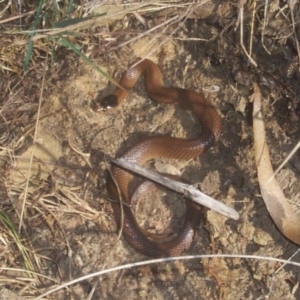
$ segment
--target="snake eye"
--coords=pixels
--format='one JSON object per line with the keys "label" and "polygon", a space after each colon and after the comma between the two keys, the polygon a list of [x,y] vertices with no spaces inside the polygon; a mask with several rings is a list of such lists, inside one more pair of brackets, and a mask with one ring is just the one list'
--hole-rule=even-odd
{"label": "snake eye", "polygon": [[118,99],[116,95],[108,95],[104,97],[100,102],[100,106],[101,106],[103,110],[105,110],[115,107],[119,106],[118,105]]}

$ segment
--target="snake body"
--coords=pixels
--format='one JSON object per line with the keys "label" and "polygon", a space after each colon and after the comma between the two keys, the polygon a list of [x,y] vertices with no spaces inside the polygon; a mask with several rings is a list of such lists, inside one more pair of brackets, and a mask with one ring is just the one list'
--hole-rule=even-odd
{"label": "snake body", "polygon": [[[163,81],[162,74],[158,66],[152,61],[145,59],[133,67],[125,71],[119,83],[124,89],[118,88],[111,94],[105,97],[94,108],[94,110],[105,110],[120,105],[123,100],[127,97],[129,91],[135,84],[138,78],[143,74],[145,89],[148,97],[154,101],[160,103],[176,105],[193,112],[198,119],[202,128],[199,137],[192,139],[184,139],[167,136],[157,136],[149,137],[139,142],[126,151],[121,157],[126,160],[137,164],[142,165],[147,161],[160,157],[184,160],[188,160],[198,157],[206,150],[212,146],[220,137],[221,125],[220,117],[215,107],[201,94],[190,90],[173,87],[165,87]],[[149,238],[139,226],[129,205],[123,205],[124,212],[123,231],[123,235],[131,246],[137,251],[147,256],[156,257],[177,256],[190,247],[194,237],[195,231],[194,227],[199,216],[199,211],[191,201],[186,201],[186,205],[187,209],[184,224],[178,235],[169,241],[162,241],[157,239]],[[118,198],[118,193],[114,182],[116,182],[121,193],[122,199],[126,204],[131,204],[131,195],[128,187],[133,175],[116,166],[112,166],[111,172],[114,178],[114,180],[109,176],[107,183],[108,194],[113,198]],[[120,227],[121,213],[120,204],[117,202],[112,202],[113,210]]]}

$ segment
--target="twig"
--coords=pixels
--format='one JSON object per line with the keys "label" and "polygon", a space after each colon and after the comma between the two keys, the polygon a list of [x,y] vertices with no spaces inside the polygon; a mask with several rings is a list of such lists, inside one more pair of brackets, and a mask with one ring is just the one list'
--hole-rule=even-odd
{"label": "twig", "polygon": [[[15,16],[2,20],[0,20],[0,24],[2,24],[10,22],[14,20],[23,18],[24,17],[35,13],[36,11],[37,10],[33,10],[28,12]],[[1,12],[0,15],[1,17]]]}
{"label": "twig", "polygon": [[[276,270],[272,276],[271,280],[271,284],[269,286],[269,292],[266,299],[271,299],[271,295],[275,292],[277,284],[276,276],[283,268],[287,266],[287,263],[284,263]],[[287,260],[287,261],[291,261],[292,257],[293,258],[299,253],[300,249],[299,247],[298,250],[291,255]],[[298,283],[299,285],[299,282]]]}
{"label": "twig", "polygon": [[[179,25],[171,32],[169,36],[170,36],[174,35],[176,31],[178,31],[187,19],[189,15],[194,11],[192,10],[193,6],[192,3],[185,12],[180,17],[179,15],[178,21],[183,19]],[[144,59],[149,58],[152,54],[156,52],[157,49],[161,48],[162,45],[166,43],[167,39],[163,40],[162,41],[152,49],[149,51],[147,53],[142,59],[135,63],[132,67],[133,68],[138,64]]]}
{"label": "twig", "polygon": [[107,169],[116,187],[118,195],[118,199],[120,206],[120,210],[121,214],[120,219],[120,227],[118,230],[118,235],[116,239],[115,243],[119,241],[122,235],[124,222],[124,209],[123,205],[124,201],[123,202],[122,194],[116,181],[111,170],[111,169],[107,163],[107,161],[106,160]]}
{"label": "twig", "polygon": [[91,169],[92,165],[91,167],[90,156],[91,156],[90,153],[84,153],[76,149],[71,140],[71,135],[69,132],[68,137],[68,142],[71,149],[78,154],[82,156],[89,166]]}
{"label": "twig", "polygon": [[268,0],[265,0],[264,15],[262,30],[262,34],[261,39],[262,44],[266,52],[270,55],[271,55],[271,53],[266,47],[264,43],[264,35],[265,37],[264,33],[266,25],[266,24],[268,21],[267,17],[268,5]]}
{"label": "twig", "polygon": [[298,58],[298,68],[300,71],[300,54],[299,43],[297,35],[295,26],[294,11],[294,7],[296,3],[296,1],[294,0],[288,0],[288,5],[290,9],[292,22],[294,36],[297,50]]}
{"label": "twig", "polygon": [[4,9],[0,12],[0,17],[2,17],[2,16],[7,9],[11,6],[12,0],[9,0],[7,4]]}
{"label": "twig", "polygon": [[254,22],[255,18],[256,10],[257,1],[255,0],[253,6],[252,16],[251,25],[250,39],[249,46],[249,55],[252,56],[253,42],[253,38],[254,26]]}
{"label": "twig", "polygon": [[238,5],[239,9],[238,19],[237,21],[237,25],[240,24],[240,44],[244,52],[248,58],[251,63],[256,67],[257,67],[257,64],[249,54],[246,49],[243,42],[243,7],[246,2],[245,0],[240,0]]}
{"label": "twig", "polygon": [[[43,34],[37,34],[29,39],[31,41],[35,41],[42,38],[46,38],[52,36],[56,36],[65,32],[75,31],[79,29],[83,29],[90,28],[103,24],[109,20],[113,19],[120,18],[128,13],[132,13],[134,11],[140,11],[138,10],[148,4],[143,3],[139,3],[124,9],[120,9],[119,11],[113,13],[108,13],[104,15],[96,16],[91,18],[85,19],[77,23],[73,24],[60,28],[47,29],[43,30],[23,31],[19,34],[29,33],[46,32]],[[28,39],[24,39],[14,43],[20,45],[28,43]]]}
{"label": "twig", "polygon": [[42,80],[41,89],[38,106],[38,110],[37,112],[35,128],[33,140],[33,145],[31,153],[29,165],[28,169],[26,185],[25,187],[23,200],[21,213],[20,216],[20,221],[18,231],[21,232],[21,230],[23,223],[23,219],[25,207],[28,191],[29,184],[30,180],[32,166],[34,153],[36,141],[37,139],[38,128],[40,120],[40,117],[41,105],[43,97],[45,80],[46,72],[48,64],[48,51],[46,57],[45,62],[45,66]]}
{"label": "twig", "polygon": [[115,47],[112,47],[112,50],[115,50],[133,42],[136,40],[140,39],[144,36],[148,35],[152,32],[165,26],[170,23],[172,24],[176,21],[178,20],[179,16],[175,16],[169,19],[164,22],[157,25],[151,28],[145,32],[129,40],[119,44]]}
{"label": "twig", "polygon": [[133,172],[158,183],[168,188],[184,195],[192,200],[217,212],[231,219],[238,220],[239,216],[238,212],[234,209],[208,196],[197,189],[193,186],[176,181],[172,180],[152,171],[146,169],[140,166],[127,161],[123,159],[119,159],[111,161],[115,164],[125,169]]}
{"label": "twig", "polygon": [[99,276],[112,272],[133,268],[140,266],[167,262],[174,261],[184,260],[212,258],[240,258],[247,259],[262,260],[283,263],[300,267],[300,263],[293,261],[289,261],[272,257],[265,256],[251,255],[229,254],[211,254],[207,255],[195,255],[176,257],[171,257],[165,258],[155,259],[133,263],[126,264],[121,266],[118,266],[108,269],[89,274],[65,283],[61,284],[61,285],[47,291],[41,295],[32,300],[37,300],[42,299],[47,296],[57,291],[80,282],[87,280],[91,278]]}
{"label": "twig", "polygon": [[268,181],[267,183],[269,183],[277,174],[283,167],[291,158],[296,152],[299,149],[300,145],[300,140],[296,145],[284,160],[280,165],[275,171],[273,175]]}

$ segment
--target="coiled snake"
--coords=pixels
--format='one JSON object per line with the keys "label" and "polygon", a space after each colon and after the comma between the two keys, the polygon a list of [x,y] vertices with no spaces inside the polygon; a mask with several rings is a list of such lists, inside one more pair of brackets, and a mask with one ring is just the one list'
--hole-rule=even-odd
{"label": "coiled snake", "polygon": [[[220,117],[215,107],[201,94],[190,90],[173,87],[165,87],[163,81],[161,72],[158,66],[152,61],[145,59],[134,67],[127,70],[123,75],[119,83],[124,89],[118,88],[112,93],[93,106],[94,111],[105,110],[118,106],[127,96],[129,91],[134,85],[139,77],[143,74],[145,89],[148,97],[154,101],[160,103],[177,105],[185,109],[192,111],[198,119],[202,127],[201,133],[198,138],[190,139],[184,139],[166,136],[159,136],[149,137],[137,143],[124,153],[121,157],[128,161],[141,165],[150,160],[159,157],[169,158],[183,160],[188,160],[199,156],[219,139],[221,127]],[[131,246],[139,252],[145,255],[153,257],[162,257],[179,255],[185,250],[190,247],[194,237],[194,230],[195,224],[199,215],[198,209],[194,209],[196,204],[186,201],[187,210],[184,224],[178,235],[169,241],[163,241],[157,239],[149,238],[137,223],[133,213],[128,205],[123,205],[124,212],[123,235]],[[128,185],[132,178],[131,174],[116,166],[112,166],[111,172],[121,192],[122,199],[126,204],[131,204],[131,195],[128,188]],[[113,180],[109,175],[107,182],[107,189],[110,197],[117,199],[118,193]],[[120,204],[117,202],[111,202],[117,222],[120,222],[121,217]]]}

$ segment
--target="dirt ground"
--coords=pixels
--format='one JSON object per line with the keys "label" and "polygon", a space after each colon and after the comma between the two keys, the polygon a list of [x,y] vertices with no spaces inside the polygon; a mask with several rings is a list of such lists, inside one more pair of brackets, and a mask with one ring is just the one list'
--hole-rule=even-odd
{"label": "dirt ground", "polygon": [[[62,283],[103,269],[148,259],[131,248],[123,238],[116,242],[117,228],[105,188],[106,172],[110,159],[119,155],[142,138],[157,134],[164,134],[179,137],[195,137],[202,130],[192,114],[176,107],[153,103],[145,94],[142,79],[138,82],[128,98],[118,109],[95,113],[90,106],[92,99],[106,95],[114,89],[98,72],[69,53],[63,58],[64,53],[46,73],[46,81],[34,154],[25,220],[31,245],[39,255],[40,272]],[[254,158],[251,113],[252,80],[259,83],[263,96],[263,107],[271,156],[274,167],[279,165],[299,139],[299,103],[300,91],[295,44],[287,38],[286,43],[274,42],[271,32],[265,41],[271,55],[262,48],[259,35],[254,35],[254,57],[258,65],[257,69],[249,64],[239,44],[239,34],[232,25],[225,31],[221,24],[210,19],[196,20],[192,19],[185,22],[177,33],[178,39],[156,38],[156,43],[165,42],[149,57],[161,67],[165,84],[203,92],[217,108],[222,119],[222,134],[220,140],[208,151],[198,159],[186,162],[158,160],[148,166],[159,171],[179,174],[206,193],[235,208],[241,215],[240,221],[229,220],[213,211],[205,211],[193,247],[184,254],[242,254],[268,256],[288,259],[299,248],[282,236],[271,219],[260,195]],[[86,281],[54,294],[56,299],[85,299],[96,282],[94,299],[300,299],[298,268],[288,266],[281,269],[280,264],[263,260],[229,259],[214,258],[171,262],[129,269],[122,272],[114,272],[92,281]],[[153,37],[147,36],[116,50],[107,51],[103,41],[91,45],[85,50],[96,64],[115,78],[119,78],[124,70],[138,57],[145,57],[151,47]],[[163,201],[146,199],[139,202],[137,217],[140,224],[155,231],[178,231],[184,215],[184,204],[165,192]],[[24,79],[23,86],[11,105],[20,112],[16,124],[25,131],[34,127],[41,80],[31,72]],[[26,137],[26,142],[16,153],[16,161],[6,168],[5,180],[11,188],[7,192],[15,207],[20,210],[22,192],[20,188],[28,176],[28,168],[32,151],[33,129]],[[297,153],[277,177],[288,199],[299,199],[299,184],[300,166]],[[109,48],[126,40],[126,36],[119,36]],[[128,26],[134,29],[139,25],[133,18]],[[189,37],[203,38],[209,41],[192,41]],[[45,279],[42,285],[51,287],[53,283]],[[17,106],[26,99],[28,107]],[[292,260],[299,261],[299,253]]]}

